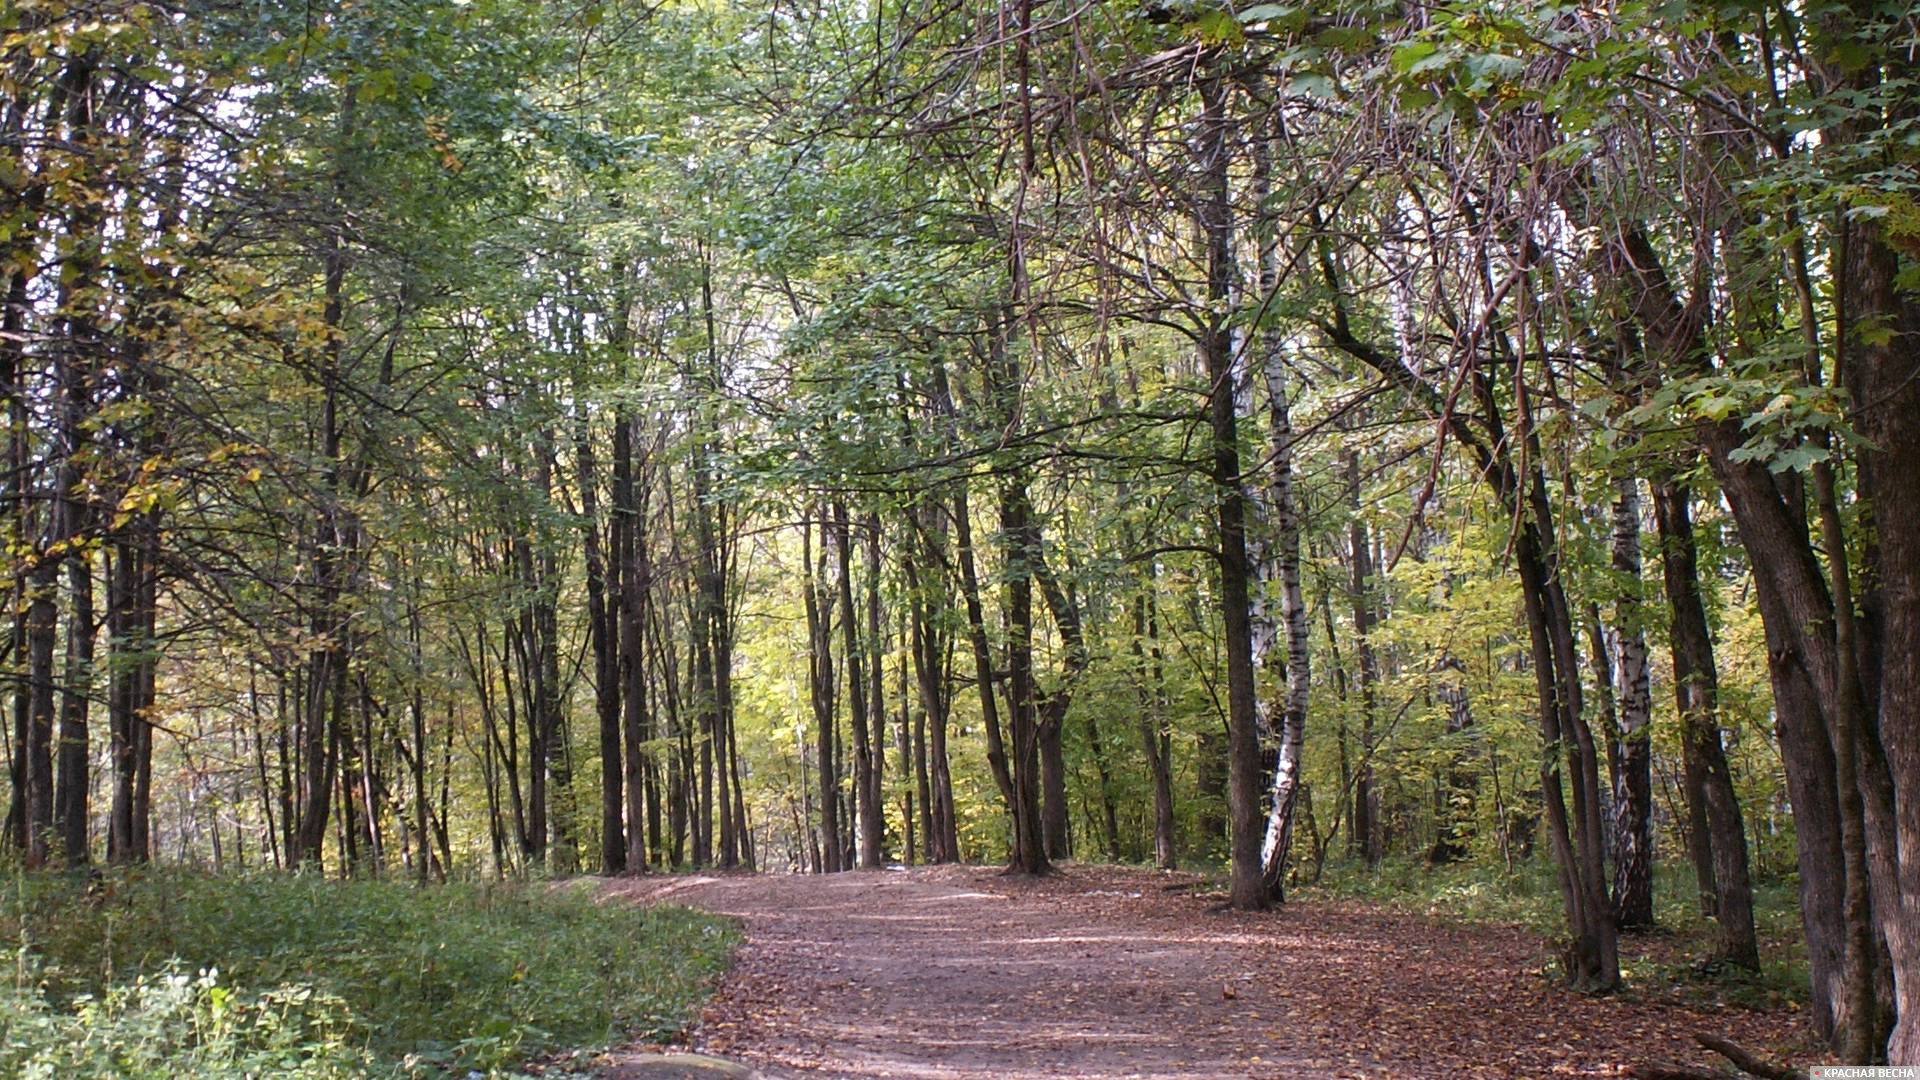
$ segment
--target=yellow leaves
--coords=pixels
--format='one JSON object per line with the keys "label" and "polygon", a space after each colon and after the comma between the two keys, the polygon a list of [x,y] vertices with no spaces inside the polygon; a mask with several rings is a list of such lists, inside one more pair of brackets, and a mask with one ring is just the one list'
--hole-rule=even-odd
{"label": "yellow leaves", "polygon": [[155,512],[161,507],[164,493],[159,487],[144,488],[136,487],[129,490],[118,502],[111,526],[116,529],[122,528],[135,517]]}
{"label": "yellow leaves", "polygon": [[[206,460],[210,464],[216,465],[223,464],[236,457],[257,457],[264,456],[268,453],[267,449],[259,444],[250,442],[229,442],[220,445],[208,452]],[[150,459],[147,465],[151,466],[160,459]]]}
{"label": "yellow leaves", "polygon": [[47,35],[36,32],[16,32],[0,40],[0,48],[10,55],[16,55],[23,51],[33,60],[43,60],[47,55],[50,47]]}
{"label": "yellow leaves", "polygon": [[464,168],[464,162],[453,149],[452,140],[446,128],[447,116],[443,113],[429,115],[423,119],[423,125],[430,141],[438,154],[442,167],[451,173],[460,173]]}

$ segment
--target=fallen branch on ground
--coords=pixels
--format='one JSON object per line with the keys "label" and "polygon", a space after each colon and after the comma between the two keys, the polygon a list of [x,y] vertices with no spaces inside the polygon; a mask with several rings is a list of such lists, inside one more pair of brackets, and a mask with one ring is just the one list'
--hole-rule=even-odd
{"label": "fallen branch on ground", "polygon": [[1743,1072],[1768,1080],[1807,1080],[1807,1073],[1789,1067],[1765,1061],[1728,1039],[1718,1036],[1701,1034],[1695,1038],[1700,1045],[1725,1057]]}
{"label": "fallen branch on ground", "polygon": [[[1721,1055],[1743,1073],[1766,1080],[1807,1080],[1806,1072],[1763,1060],[1750,1051],[1723,1037],[1701,1034],[1695,1038],[1702,1047]],[[1657,1062],[1634,1067],[1629,1074],[1637,1080],[1726,1080],[1724,1073],[1717,1070],[1666,1062]]]}
{"label": "fallen branch on ground", "polygon": [[1627,1074],[1635,1080],[1727,1080],[1726,1074],[1722,1071],[1666,1062],[1657,1062],[1632,1067]]}

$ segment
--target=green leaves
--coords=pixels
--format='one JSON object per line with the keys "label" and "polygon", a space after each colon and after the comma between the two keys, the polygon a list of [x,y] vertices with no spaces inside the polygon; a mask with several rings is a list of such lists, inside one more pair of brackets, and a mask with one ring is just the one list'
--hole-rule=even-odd
{"label": "green leaves", "polygon": [[1304,24],[1307,9],[1291,5],[1271,3],[1262,3],[1243,8],[1235,14],[1239,22],[1246,25],[1259,24],[1268,24],[1270,29],[1290,28],[1295,29]]}
{"label": "green leaves", "polygon": [[1452,56],[1441,53],[1439,44],[1431,41],[1414,41],[1394,48],[1390,57],[1390,70],[1401,75],[1418,75],[1426,72],[1442,70],[1452,62]]}

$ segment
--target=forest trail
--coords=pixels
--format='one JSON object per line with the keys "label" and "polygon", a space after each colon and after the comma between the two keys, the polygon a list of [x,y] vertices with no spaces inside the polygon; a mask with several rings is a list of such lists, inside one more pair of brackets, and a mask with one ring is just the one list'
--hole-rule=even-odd
{"label": "forest trail", "polygon": [[1346,904],[1296,904],[1267,915],[1219,912],[1193,876],[1078,866],[1041,882],[1008,877],[992,869],[948,867],[830,875],[721,875],[624,879],[608,886],[613,895],[693,906],[742,919],[748,936],[734,969],[690,1038],[696,1049],[750,1063],[766,1077],[925,1078],[932,1080],[1100,1080],[1115,1078],[1619,1076],[1627,1065],[1659,1059],[1708,1063],[1692,1043],[1694,1033],[1711,1031],[1760,1048],[1793,1043],[1797,1014],[1711,1007],[1650,994],[1591,999],[1559,989],[1540,973],[1548,960],[1541,943],[1519,929],[1468,927]]}

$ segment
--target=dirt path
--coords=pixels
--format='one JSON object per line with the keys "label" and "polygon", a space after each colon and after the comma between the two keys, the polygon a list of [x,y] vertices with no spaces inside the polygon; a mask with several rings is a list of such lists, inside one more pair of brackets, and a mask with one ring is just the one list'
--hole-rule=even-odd
{"label": "dirt path", "polygon": [[690,1039],[697,1048],[748,1062],[769,1077],[924,1077],[933,1080],[1030,1080],[1118,1078],[1618,1076],[1625,1065],[1659,1059],[1707,1062],[1690,1044],[1694,1032],[1718,1032],[1762,1049],[1796,1042],[1795,1014],[1709,1008],[1630,996],[1594,1000],[1559,990],[1539,973],[1546,960],[1538,944],[1517,930],[1466,928],[1343,905],[1295,905],[1273,914],[1216,913],[1188,879],[1136,871],[1079,868],[1042,882],[1025,882],[975,867],[825,876],[709,876],[626,880],[608,887],[642,902],[683,903],[743,919],[748,936],[737,965]]}

